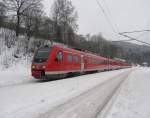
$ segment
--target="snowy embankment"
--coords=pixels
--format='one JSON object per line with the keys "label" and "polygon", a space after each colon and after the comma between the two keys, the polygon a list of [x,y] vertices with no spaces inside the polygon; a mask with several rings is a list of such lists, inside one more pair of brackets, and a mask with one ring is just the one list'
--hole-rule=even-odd
{"label": "snowy embankment", "polygon": [[[105,72],[77,77],[61,80],[56,81],[42,82],[36,81],[24,84],[21,84],[14,86],[1,87],[0,90],[0,118],[35,118],[41,116],[41,114],[45,113],[59,105],[87,91],[96,86],[105,82],[113,77],[118,75],[124,72],[128,71],[128,69],[123,69],[125,70],[120,70],[108,72]],[[22,78],[14,73],[14,78],[11,79],[16,79],[18,76],[18,80]],[[30,77],[29,72],[26,76],[24,73],[22,77]]]}
{"label": "snowy embankment", "polygon": [[150,91],[150,68],[143,67],[145,68],[139,68],[132,72],[132,74],[130,74],[128,78],[120,89],[117,94],[118,95],[113,97],[115,98],[111,100],[105,110],[102,117],[102,115],[101,114],[99,118],[150,118]]}
{"label": "snowy embankment", "polygon": [[[39,39],[31,38],[29,42],[25,36],[20,36],[17,38],[16,39],[15,31],[4,28],[0,28],[0,87],[1,87],[12,85],[21,84],[27,83],[32,81],[30,71],[31,62],[32,56],[31,50],[35,49],[36,46],[40,41],[44,43],[44,41]],[[28,50],[27,48],[28,46]]]}
{"label": "snowy embankment", "polygon": [[24,57],[25,58],[23,58],[15,64],[12,66],[8,68],[2,69],[0,71],[0,88],[3,87],[9,86],[12,85],[22,84],[34,81],[32,80],[33,78],[31,76],[31,72],[29,71],[31,71],[30,67],[31,65],[28,59]]}

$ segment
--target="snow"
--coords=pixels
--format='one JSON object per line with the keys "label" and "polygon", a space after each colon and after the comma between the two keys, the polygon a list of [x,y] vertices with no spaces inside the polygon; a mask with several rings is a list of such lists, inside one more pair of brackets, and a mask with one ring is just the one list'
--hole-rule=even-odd
{"label": "snow", "polygon": [[128,71],[126,72],[125,72],[116,77],[112,77],[114,78],[108,80],[103,83],[100,84],[86,92],[75,98],[64,104],[57,107],[53,110],[43,114],[40,118],[76,118],[96,118],[97,114],[98,113],[102,110],[105,105],[110,99],[111,97],[120,85],[125,79],[129,73],[129,71]]}
{"label": "snow", "polygon": [[31,75],[30,68],[31,65],[27,58],[24,57],[15,64],[12,64],[14,65],[8,68],[0,69],[0,88],[6,86],[14,85],[18,84],[22,84],[34,81],[32,80],[33,78],[29,75]]}
{"label": "snow", "polygon": [[134,71],[130,75],[121,88],[121,89],[115,100],[114,99],[112,104],[113,104],[107,113],[106,118],[150,118],[150,96],[149,92],[150,88],[150,68],[145,68],[147,67],[141,68],[143,67],[139,68],[138,68]]}
{"label": "snow", "polygon": [[[150,96],[149,92],[150,88],[150,68],[143,67],[139,67],[131,69],[126,69],[107,72],[103,72],[95,74],[87,75],[65,79],[63,80],[43,82],[35,79],[31,75],[30,69],[31,65],[31,56],[29,57],[25,52],[27,40],[25,36],[21,36],[18,41],[14,41],[15,37],[15,32],[4,28],[0,28],[0,118],[42,118],[53,117],[66,118],[69,114],[69,118],[86,118],[93,117],[98,114],[97,118],[150,118]],[[132,72],[121,86],[117,87],[117,91],[115,92],[113,96],[109,94],[111,94],[119,84],[121,80],[117,78],[125,72],[129,72],[127,71],[132,70]],[[30,50],[36,47],[36,45],[41,40],[32,38],[31,39],[28,45]],[[114,81],[109,82],[113,77]],[[103,110],[99,114],[96,112]],[[42,44],[47,43],[45,40]],[[11,46],[8,42],[12,42]],[[19,50],[19,54],[15,53]],[[17,54],[18,58],[14,57]],[[103,106],[105,108],[102,110]],[[102,105],[106,105],[105,107]]]}
{"label": "snow", "polygon": [[[36,80],[31,77],[30,68],[30,64],[23,60],[15,65],[8,69],[1,71],[0,72],[0,118],[46,118],[52,114],[54,110],[54,117],[59,116],[60,118],[65,117],[68,113],[72,117],[79,117],[77,113],[85,110],[89,111],[87,112],[80,113],[88,117],[90,113],[95,113],[94,110],[102,103],[104,103],[103,100],[106,102],[104,96],[113,90],[112,87],[116,84],[113,81],[110,85],[108,81],[114,78],[118,84],[116,77],[121,74],[132,69],[126,69],[112,71],[108,72],[104,72],[93,74],[75,77],[61,80],[44,82]],[[107,105],[99,115],[97,118],[150,118],[150,96],[149,92],[150,88],[150,68],[136,67],[138,68],[133,68],[132,71],[124,82],[119,88]],[[100,88],[94,90],[97,86]],[[104,85],[99,87],[98,85]],[[66,105],[68,107],[62,107]],[[67,108],[66,110],[63,108]],[[76,110],[76,112],[73,111]]]}
{"label": "snow", "polygon": [[[35,118],[59,105],[62,104],[70,99],[75,97],[99,84],[104,82],[117,75],[128,70],[129,69],[115,71],[98,73],[96,74],[86,75],[78,77],[70,78],[62,80],[45,82],[35,81],[31,81],[28,79],[33,79],[28,71],[30,70],[30,68],[26,69],[21,66],[18,65],[16,68],[12,68],[7,71],[1,72],[0,77],[3,81],[1,82],[0,95],[0,118],[14,118],[18,117],[20,118],[24,118],[28,117],[29,118]],[[21,81],[18,79],[21,79],[22,84],[16,84],[16,81]],[[7,87],[7,82],[8,82],[12,83],[8,86]],[[29,81],[25,83],[22,82],[25,81]],[[15,85],[12,84],[15,83]]]}

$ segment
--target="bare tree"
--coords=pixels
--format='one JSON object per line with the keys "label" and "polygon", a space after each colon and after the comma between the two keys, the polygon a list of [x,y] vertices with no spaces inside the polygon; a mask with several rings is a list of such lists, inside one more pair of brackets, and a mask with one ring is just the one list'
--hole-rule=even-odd
{"label": "bare tree", "polygon": [[4,20],[6,17],[6,9],[5,5],[1,2],[0,3],[0,27],[3,25],[4,21]]}
{"label": "bare tree", "polygon": [[37,21],[38,18],[39,22],[42,18],[42,16],[43,12],[39,9],[33,8],[35,9],[29,10],[27,10],[24,14],[23,20],[24,18],[25,31],[28,38],[28,42],[29,41],[31,36],[33,33],[33,28],[36,26],[34,25],[38,25],[39,28],[40,26],[39,25],[41,24],[37,24],[36,20]]}
{"label": "bare tree", "polygon": [[45,39],[50,40],[53,38],[54,38],[54,34],[52,33],[53,31],[53,21],[48,17],[44,17],[42,18],[43,20],[43,24],[42,22],[41,30],[43,31],[42,34],[43,34]]}
{"label": "bare tree", "polygon": [[73,31],[76,31],[77,29],[77,20],[78,16],[76,10],[75,12],[75,7],[73,6],[71,1],[69,0],[55,0],[55,1],[52,7],[52,19],[54,22],[54,29],[56,33],[58,29],[58,26],[61,26],[62,35],[63,41],[68,40],[64,38],[67,38],[68,34],[68,31],[70,31],[70,27]]}
{"label": "bare tree", "polygon": [[8,10],[13,13],[16,17],[16,34],[17,38],[19,36],[21,23],[22,17],[23,16],[25,12],[30,10],[31,12],[31,10],[36,8],[40,6],[41,6],[41,1],[43,0],[3,0],[3,2],[5,5],[6,7],[7,5]]}
{"label": "bare tree", "polygon": [[34,35],[33,34],[37,31],[35,31],[35,27],[38,28],[36,27],[40,27],[40,23],[37,23],[37,18],[39,22],[40,20],[41,22],[43,12],[39,9],[35,8],[31,10],[30,9],[25,12],[23,16],[24,23],[25,29],[25,31],[27,38],[25,46],[26,52],[29,50],[30,37]]}
{"label": "bare tree", "polygon": [[40,36],[42,32],[40,32],[40,30],[42,26],[43,20],[42,21],[43,18],[42,13],[38,11],[36,11],[33,21],[33,32],[35,37],[36,37]]}

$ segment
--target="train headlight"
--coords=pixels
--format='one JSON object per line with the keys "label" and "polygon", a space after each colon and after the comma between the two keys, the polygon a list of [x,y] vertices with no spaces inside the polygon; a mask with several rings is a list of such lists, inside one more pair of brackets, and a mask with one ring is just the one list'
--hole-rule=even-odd
{"label": "train headlight", "polygon": [[35,66],[32,66],[32,69],[35,69]]}
{"label": "train headlight", "polygon": [[45,67],[47,66],[42,66],[43,69],[47,68]]}

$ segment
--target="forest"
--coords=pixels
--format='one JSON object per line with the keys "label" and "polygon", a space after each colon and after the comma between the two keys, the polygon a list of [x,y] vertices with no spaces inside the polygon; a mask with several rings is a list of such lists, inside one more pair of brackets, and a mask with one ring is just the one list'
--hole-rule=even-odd
{"label": "forest", "polygon": [[[44,7],[42,1],[43,0],[1,0],[0,3],[0,54],[1,58],[5,57],[2,62],[6,67],[9,65],[8,62],[22,57],[22,56],[29,55],[34,52],[34,50],[52,41],[56,43],[60,43],[69,46],[67,47],[77,48],[85,51],[89,51],[108,58],[118,58],[123,59],[130,63],[137,64],[141,64],[147,62],[150,66],[150,47],[143,45],[139,45],[127,42],[115,42],[111,41],[106,38],[100,33],[96,35],[87,34],[87,35],[78,34],[78,19],[80,18],[77,11],[75,7],[70,0],[55,0],[53,4],[49,6],[50,12],[48,16],[44,11]],[[8,49],[9,51],[11,53],[8,53]],[[13,56],[13,60],[12,59]]]}

